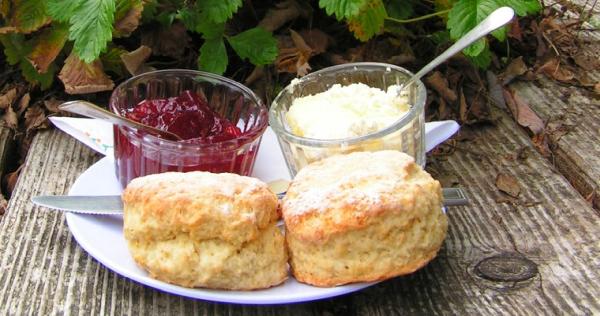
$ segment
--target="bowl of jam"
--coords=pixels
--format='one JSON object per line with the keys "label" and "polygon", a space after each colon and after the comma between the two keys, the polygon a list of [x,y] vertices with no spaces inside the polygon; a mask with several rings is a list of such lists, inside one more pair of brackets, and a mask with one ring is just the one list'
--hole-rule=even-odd
{"label": "bowl of jam", "polygon": [[409,79],[412,73],[405,69],[391,64],[366,62],[344,64],[326,68],[294,80],[277,95],[272,104],[269,113],[269,122],[277,137],[291,176],[308,164],[333,155],[361,151],[398,150],[411,155],[419,165],[425,166],[424,122],[424,107],[426,99],[426,89],[422,82],[418,81],[399,92],[398,86]]}
{"label": "bowl of jam", "polygon": [[146,175],[171,171],[185,172],[190,171],[230,172],[245,175],[251,174],[259,147],[261,137],[268,124],[267,108],[263,103],[251,90],[239,83],[221,76],[199,71],[174,69],[150,72],[131,78],[117,87],[113,92],[110,99],[110,108],[114,113],[144,124],[176,134],[182,140],[171,140],[162,138],[125,126],[114,126],[115,166],[117,177],[124,188],[133,178]]}

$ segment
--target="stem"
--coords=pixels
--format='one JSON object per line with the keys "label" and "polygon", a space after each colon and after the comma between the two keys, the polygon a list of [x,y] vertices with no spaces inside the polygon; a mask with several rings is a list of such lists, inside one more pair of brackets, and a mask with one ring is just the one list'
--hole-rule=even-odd
{"label": "stem", "polygon": [[402,24],[415,22],[427,19],[434,17],[443,15],[448,13],[452,9],[446,9],[448,10],[444,10],[429,14],[414,18],[405,20],[397,19],[390,17],[389,16],[384,19],[391,21],[398,23],[402,23]]}

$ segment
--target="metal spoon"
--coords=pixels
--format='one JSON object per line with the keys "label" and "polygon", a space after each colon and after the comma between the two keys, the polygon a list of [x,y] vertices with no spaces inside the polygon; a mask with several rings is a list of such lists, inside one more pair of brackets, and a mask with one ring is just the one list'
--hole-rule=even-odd
{"label": "metal spoon", "polygon": [[514,18],[514,10],[509,7],[502,7],[497,9],[493,12],[478,25],[462,37],[459,40],[440,55],[425,66],[418,72],[405,82],[399,85],[398,94],[405,88],[409,86],[439,65],[440,64],[477,40],[506,24]]}
{"label": "metal spoon", "polygon": [[94,104],[83,100],[76,100],[63,103],[59,106],[59,109],[65,111],[81,115],[92,118],[95,118],[107,121],[116,125],[130,127],[164,139],[177,141],[184,140],[180,137],[173,133],[155,128],[117,115]]}

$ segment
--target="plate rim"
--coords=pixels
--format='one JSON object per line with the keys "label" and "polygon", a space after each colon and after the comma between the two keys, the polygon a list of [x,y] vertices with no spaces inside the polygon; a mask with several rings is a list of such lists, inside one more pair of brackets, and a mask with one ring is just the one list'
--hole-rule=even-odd
{"label": "plate rim", "polygon": [[[281,284],[271,288],[248,291],[240,291],[218,290],[202,288],[187,288],[165,282],[152,278],[144,271],[144,275],[140,276],[119,265],[115,265],[109,258],[105,258],[101,251],[96,249],[83,238],[81,228],[77,227],[76,222],[86,218],[105,215],[91,215],[66,212],[66,219],[69,230],[73,237],[86,253],[99,263],[110,270],[127,279],[162,292],[179,295],[189,298],[214,302],[255,305],[272,305],[307,302],[340,296],[361,290],[380,282],[356,283],[333,287],[321,288],[298,282],[303,286],[308,286],[319,290],[315,293],[306,294],[304,291],[301,295],[291,296],[284,296],[278,295],[262,297],[251,296],[245,298],[246,294],[255,293],[283,286],[288,280]],[[112,158],[107,156],[97,161],[80,174],[69,190],[68,196],[77,191],[88,174],[106,164],[112,164]],[[293,279],[293,275],[289,274],[287,279]],[[115,175],[112,167],[111,174]]]}

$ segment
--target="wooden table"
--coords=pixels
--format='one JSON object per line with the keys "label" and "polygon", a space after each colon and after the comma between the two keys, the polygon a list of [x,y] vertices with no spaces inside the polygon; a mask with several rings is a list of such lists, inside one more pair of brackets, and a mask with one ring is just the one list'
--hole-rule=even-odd
{"label": "wooden table", "polygon": [[[428,170],[446,185],[457,185],[465,188],[471,203],[467,206],[449,208],[449,234],[437,258],[421,270],[411,275],[386,281],[356,293],[320,301],[286,305],[258,306],[223,304],[191,299],[164,293],[131,281],[107,269],[86,253],[74,240],[66,224],[64,214],[35,206],[29,201],[32,196],[44,194],[65,194],[77,177],[100,157],[69,136],[55,130],[42,131],[35,138],[20,178],[5,215],[0,217],[0,314],[104,314],[116,315],[131,314],[154,315],[174,314],[317,315],[462,314],[543,314],[591,315],[600,313],[600,214],[597,203],[600,174],[600,130],[598,126],[600,104],[597,98],[573,90],[566,101],[560,95],[570,88],[543,81],[541,85],[519,83],[515,86],[543,119],[549,119],[560,112],[579,122],[568,135],[553,143],[553,157],[546,159],[533,148],[530,138],[504,110],[497,110],[497,125],[468,130],[470,141],[454,142],[455,151],[446,156],[429,157]],[[516,177],[521,189],[518,199],[509,198],[496,188],[495,179],[501,173]],[[0,157],[11,137],[7,129],[0,129]],[[576,111],[565,110],[575,105]]]}

